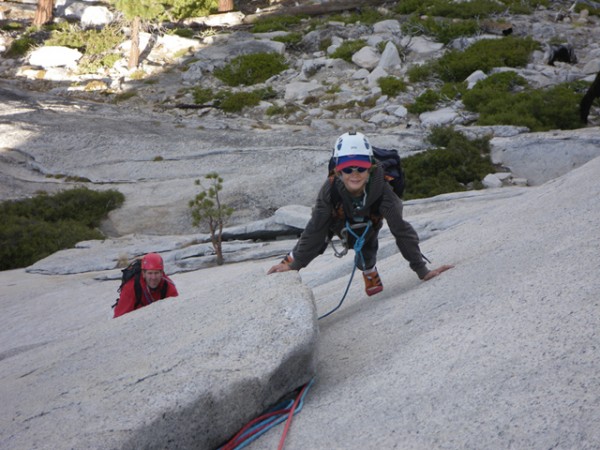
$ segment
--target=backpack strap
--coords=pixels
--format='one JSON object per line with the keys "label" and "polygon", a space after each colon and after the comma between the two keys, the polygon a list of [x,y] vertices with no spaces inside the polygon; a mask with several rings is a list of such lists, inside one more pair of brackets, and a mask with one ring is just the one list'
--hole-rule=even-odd
{"label": "backpack strap", "polygon": [[164,282],[162,287],[161,290],[161,299],[164,299],[166,296],[168,288],[168,283],[167,281],[163,279]]}
{"label": "backpack strap", "polygon": [[140,306],[142,297],[142,289],[140,279],[141,274],[137,273],[134,277],[134,286],[135,298],[136,298],[134,306],[134,310],[138,308]]}
{"label": "backpack strap", "polygon": [[371,205],[370,214],[369,212],[370,219],[374,226],[375,227],[377,227],[382,220],[383,216],[380,212],[380,206],[382,202],[383,198],[383,194]]}

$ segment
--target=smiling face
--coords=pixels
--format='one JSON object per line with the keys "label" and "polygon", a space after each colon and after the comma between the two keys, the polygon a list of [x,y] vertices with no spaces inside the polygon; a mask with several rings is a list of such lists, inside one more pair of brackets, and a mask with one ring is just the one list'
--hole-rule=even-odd
{"label": "smiling face", "polygon": [[150,289],[156,289],[158,286],[162,278],[162,271],[158,270],[143,270],[142,273],[145,281],[147,285]]}
{"label": "smiling face", "polygon": [[349,174],[341,170],[341,179],[346,189],[351,195],[356,196],[361,195],[364,191],[369,178],[370,173],[369,170],[365,170],[361,173],[353,167],[354,170]]}

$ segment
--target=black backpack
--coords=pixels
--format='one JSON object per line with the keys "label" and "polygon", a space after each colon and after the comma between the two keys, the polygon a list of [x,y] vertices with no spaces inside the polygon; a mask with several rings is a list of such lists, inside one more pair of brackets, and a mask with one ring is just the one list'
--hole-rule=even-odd
{"label": "black backpack", "polygon": [[[141,259],[134,259],[126,268],[122,269],[121,283],[116,292],[120,293],[124,285],[134,277],[134,288],[136,299],[134,309],[137,309],[141,303],[142,295],[142,291],[140,279],[141,275]],[[168,283],[164,282],[161,291],[161,299],[165,299],[168,287]],[[114,309],[118,303],[119,297],[112,306]]]}
{"label": "black backpack", "polygon": [[398,197],[402,198],[405,188],[405,177],[404,172],[399,154],[396,149],[386,149],[375,147],[373,147],[374,155],[378,163],[384,170],[384,175],[386,180],[390,185]]}
{"label": "black backpack", "polygon": [[[390,185],[398,197],[402,198],[405,187],[405,178],[400,156],[396,149],[385,149],[373,146],[374,157],[378,165],[382,167],[384,171],[384,175],[385,179]],[[333,176],[335,165],[335,159],[332,155],[329,162],[329,174]]]}

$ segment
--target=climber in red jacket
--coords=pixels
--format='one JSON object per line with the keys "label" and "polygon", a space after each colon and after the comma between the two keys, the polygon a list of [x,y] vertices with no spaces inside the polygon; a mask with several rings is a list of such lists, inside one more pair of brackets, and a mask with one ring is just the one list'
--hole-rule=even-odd
{"label": "climber in red jacket", "polygon": [[156,253],[149,253],[142,258],[141,265],[141,271],[135,275],[122,286],[119,299],[114,309],[114,318],[148,305],[153,302],[169,297],[174,297],[178,296],[178,292],[174,283],[164,272],[164,265],[162,257]]}

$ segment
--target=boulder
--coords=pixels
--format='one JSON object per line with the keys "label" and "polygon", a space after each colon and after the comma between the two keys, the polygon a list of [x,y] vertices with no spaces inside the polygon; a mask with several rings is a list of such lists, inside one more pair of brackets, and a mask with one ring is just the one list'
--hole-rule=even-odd
{"label": "boulder", "polygon": [[[84,327],[80,318],[70,318],[80,323],[74,332],[52,334],[47,325],[29,331],[29,339],[3,341],[0,351],[0,379],[2,445],[5,450],[31,448],[177,448],[182,449],[215,448],[280,398],[306,383],[315,375],[317,335],[316,314],[311,291],[302,285],[296,272],[268,278],[262,270],[231,275],[228,284],[212,283],[209,275],[201,289],[161,301],[113,320],[102,320]],[[70,314],[58,305],[45,304],[50,309],[43,320],[58,327],[57,314]],[[72,297],[63,301],[65,307],[73,300],[91,300]],[[32,300],[25,300],[20,307],[30,309]],[[14,326],[28,326],[19,320]],[[5,315],[12,312],[3,307]]]}
{"label": "boulder", "polygon": [[381,56],[377,50],[369,46],[365,46],[358,51],[352,55],[352,62],[362,68],[370,70],[376,67],[380,60]]}
{"label": "boulder", "polygon": [[492,150],[491,154],[493,163],[502,165],[510,169],[517,178],[526,178],[531,185],[539,185],[566,173],[600,155],[600,134],[597,127],[578,130],[557,130],[550,133],[535,133],[521,134],[511,137],[495,137],[490,142]]}
{"label": "boulder", "polygon": [[77,61],[83,56],[82,53],[75,49],[61,46],[43,46],[32,51],[29,57],[29,64],[41,67],[45,69],[56,67],[66,67],[74,70],[77,66]]}
{"label": "boulder", "polygon": [[388,42],[385,47],[380,59],[378,63],[378,67],[385,69],[395,69],[401,66],[401,61],[397,47],[392,42]]}
{"label": "boulder", "polygon": [[89,6],[84,8],[80,21],[82,26],[85,28],[102,27],[111,23],[114,19],[114,15],[107,7],[103,6]]}

